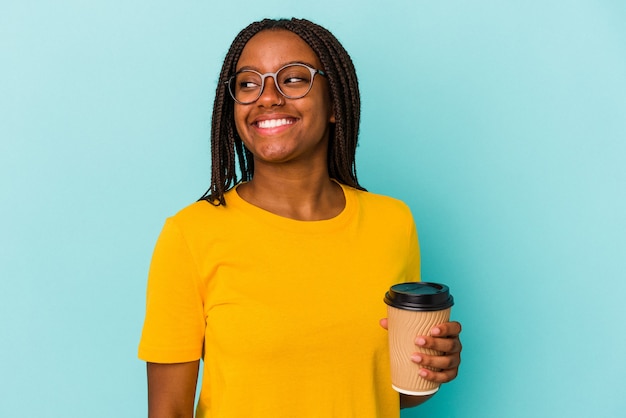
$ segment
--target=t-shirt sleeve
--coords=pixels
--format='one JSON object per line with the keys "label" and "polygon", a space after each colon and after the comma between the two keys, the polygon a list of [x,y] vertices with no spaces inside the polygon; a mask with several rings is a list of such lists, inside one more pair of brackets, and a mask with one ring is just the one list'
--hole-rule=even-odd
{"label": "t-shirt sleeve", "polygon": [[156,244],[149,271],[146,300],[146,313],[138,353],[140,359],[157,363],[175,363],[199,360],[202,354],[205,326],[203,300],[199,277],[194,259],[180,229],[171,217],[166,222]]}

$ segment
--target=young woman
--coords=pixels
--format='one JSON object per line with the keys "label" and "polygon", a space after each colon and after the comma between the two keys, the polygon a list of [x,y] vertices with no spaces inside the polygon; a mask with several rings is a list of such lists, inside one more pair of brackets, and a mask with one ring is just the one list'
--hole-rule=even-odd
{"label": "young woman", "polygon": [[[148,362],[149,417],[192,417],[200,360],[203,372],[196,417],[299,417],[399,417],[399,408],[421,404],[427,397],[400,396],[391,388],[387,347],[384,293],[393,283],[420,280],[420,260],[416,230],[408,207],[398,200],[366,192],[357,181],[354,160],[358,134],[360,103],[356,74],[350,57],[331,33],[310,21],[293,19],[257,21],[243,30],[235,39],[225,59],[217,89],[212,122],[212,183],[204,197],[167,220],[156,246],[149,274],[146,317],[138,356]],[[444,383],[455,378],[460,361],[460,324],[451,321],[434,327],[430,336],[415,336],[416,344],[443,352],[443,356],[414,356],[414,362],[426,379]]]}

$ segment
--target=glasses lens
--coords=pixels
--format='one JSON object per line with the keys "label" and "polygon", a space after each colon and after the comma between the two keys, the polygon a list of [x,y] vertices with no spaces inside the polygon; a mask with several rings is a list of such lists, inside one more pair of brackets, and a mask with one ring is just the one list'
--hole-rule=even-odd
{"label": "glasses lens", "polygon": [[298,98],[302,97],[308,93],[312,85],[312,71],[306,66],[298,64],[292,64],[294,65],[289,65],[281,69],[276,76],[280,89],[285,96],[289,98]]}
{"label": "glasses lens", "polygon": [[245,103],[250,103],[255,101],[259,97],[261,89],[262,81],[261,76],[255,72],[249,71],[242,71],[232,78],[229,85],[230,92],[238,102]]}

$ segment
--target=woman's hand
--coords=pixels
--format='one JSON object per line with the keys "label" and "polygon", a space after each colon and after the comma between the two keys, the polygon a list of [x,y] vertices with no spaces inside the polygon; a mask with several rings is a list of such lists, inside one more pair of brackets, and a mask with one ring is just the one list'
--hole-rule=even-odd
{"label": "woman's hand", "polygon": [[[459,338],[462,328],[460,322],[446,322],[432,327],[430,331],[430,336],[416,336],[415,341],[416,347],[429,348],[443,353],[440,355],[430,355],[416,352],[412,355],[411,360],[422,367],[419,373],[424,379],[438,383],[446,383],[452,381],[458,374],[458,370],[461,360],[462,345]],[[387,329],[387,318],[380,320],[381,327]],[[428,367],[436,369],[435,371],[425,368]]]}

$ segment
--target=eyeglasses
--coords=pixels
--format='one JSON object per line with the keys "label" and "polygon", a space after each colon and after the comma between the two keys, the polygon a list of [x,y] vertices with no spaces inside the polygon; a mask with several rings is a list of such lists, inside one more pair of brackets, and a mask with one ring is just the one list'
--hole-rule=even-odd
{"label": "eyeglasses", "polygon": [[258,100],[264,90],[266,77],[270,77],[274,79],[274,84],[279,92],[285,97],[289,99],[298,99],[303,97],[308,94],[312,87],[314,79],[317,74],[326,77],[326,73],[323,70],[315,69],[305,64],[296,63],[283,66],[276,72],[262,74],[256,71],[247,69],[242,70],[236,73],[226,81],[231,96],[237,103],[245,105],[253,103]]}

